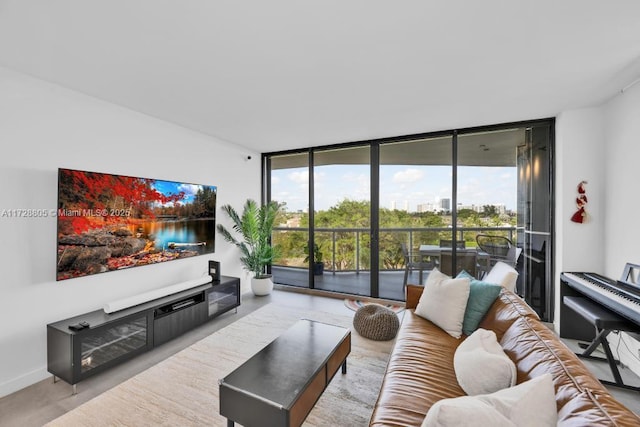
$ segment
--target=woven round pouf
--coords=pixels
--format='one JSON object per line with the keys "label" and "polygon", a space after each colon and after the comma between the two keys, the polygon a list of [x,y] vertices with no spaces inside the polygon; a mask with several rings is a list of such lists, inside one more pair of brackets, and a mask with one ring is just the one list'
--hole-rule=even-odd
{"label": "woven round pouf", "polygon": [[375,304],[368,304],[361,307],[356,311],[353,322],[355,330],[363,337],[379,341],[385,341],[393,339],[396,335],[399,328],[399,320],[397,315],[391,310],[383,306]]}

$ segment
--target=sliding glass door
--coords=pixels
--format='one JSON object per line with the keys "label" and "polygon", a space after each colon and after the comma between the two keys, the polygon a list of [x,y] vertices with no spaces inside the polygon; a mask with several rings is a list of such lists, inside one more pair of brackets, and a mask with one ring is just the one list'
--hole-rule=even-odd
{"label": "sliding glass door", "polygon": [[[285,203],[285,211],[273,237],[283,253],[272,268],[277,283],[348,294],[403,300],[406,283],[423,283],[435,267],[452,276],[464,270],[480,279],[512,247],[507,259],[520,273],[516,290],[547,322],[553,319],[553,293],[551,255],[552,245],[553,119],[386,139],[341,146],[309,148],[298,152],[265,154],[267,197]],[[499,249],[483,247],[480,242],[484,238],[500,240]]]}
{"label": "sliding glass door", "polygon": [[441,242],[452,241],[453,231],[451,218],[452,182],[452,135],[380,144],[379,204],[379,297],[389,299],[400,300],[404,299],[404,288],[407,283],[419,283],[424,282],[431,270],[438,266],[439,256],[422,252],[426,246],[438,248]]}
{"label": "sliding glass door", "polygon": [[370,149],[369,145],[316,151],[313,156],[314,215],[313,222],[313,238],[325,263],[325,273],[314,275],[314,288],[323,290],[367,296],[371,296],[371,215],[370,188],[371,184]]}
{"label": "sliding glass door", "polygon": [[526,129],[525,141],[518,153],[518,224],[518,236],[523,252],[519,266],[520,274],[520,285],[519,292],[544,321],[553,321],[554,284],[552,279],[553,231],[552,203],[553,195],[552,153],[553,127],[547,123],[536,123]]}
{"label": "sliding glass door", "polygon": [[[456,273],[463,267],[466,271],[479,278],[485,274],[497,260],[507,260],[510,254],[516,254],[515,249],[509,252],[510,247],[517,247],[519,243],[516,234],[517,159],[518,147],[525,143],[526,127],[516,127],[481,132],[459,133],[457,140],[457,192],[456,211],[458,234],[460,240],[464,241],[465,253],[458,262]],[[515,267],[517,259],[509,259],[509,264]]]}
{"label": "sliding glass door", "polygon": [[280,254],[275,260],[272,269],[274,282],[299,287],[309,287],[309,260],[308,256],[309,226],[309,153],[297,153],[269,156],[267,160],[271,172],[268,178],[271,200],[281,203],[283,207],[280,218],[276,221],[276,227],[272,236],[272,243],[280,247]]}

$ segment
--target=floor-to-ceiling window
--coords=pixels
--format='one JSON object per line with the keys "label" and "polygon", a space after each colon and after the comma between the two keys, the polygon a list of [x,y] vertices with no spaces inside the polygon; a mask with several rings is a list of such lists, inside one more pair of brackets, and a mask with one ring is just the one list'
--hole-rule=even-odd
{"label": "floor-to-ceiling window", "polygon": [[520,148],[518,154],[518,239],[523,249],[523,253],[519,265],[520,277],[519,292],[544,320],[552,321],[553,317],[554,298],[553,269],[553,211],[553,123],[542,122],[526,127],[525,142]]}
{"label": "floor-to-ceiling window", "polygon": [[273,279],[277,283],[301,287],[309,287],[309,267],[310,263],[308,242],[310,237],[309,226],[309,152],[303,152],[269,156],[268,161],[270,171],[268,188],[271,200],[277,201],[282,204],[281,214],[276,222],[277,226],[272,237],[272,243],[278,245],[280,251],[273,265],[283,267],[272,269]]}
{"label": "floor-to-ceiling window", "polygon": [[380,167],[379,192],[380,196],[379,217],[379,297],[390,299],[402,299],[404,295],[404,284],[409,283],[420,283],[421,277],[423,282],[433,268],[439,266],[439,257],[419,252],[424,245],[439,246],[441,241],[447,241],[453,239],[453,230],[451,226],[452,180],[452,134],[442,136],[427,137],[410,140],[380,144]]}
{"label": "floor-to-ceiling window", "polygon": [[314,275],[314,288],[367,296],[371,295],[371,207],[370,146],[359,146],[314,151],[313,162],[314,209],[313,228],[314,242],[321,251],[325,266],[324,274]]}
{"label": "floor-to-ceiling window", "polygon": [[[461,259],[457,264],[456,273],[463,265],[466,270],[472,269],[474,252],[476,256],[473,274],[479,277],[491,268],[491,259],[481,257],[488,245],[496,248],[490,255],[494,257],[506,258],[509,246],[518,247],[516,228],[517,222],[517,161],[518,147],[525,143],[526,127],[514,127],[475,132],[461,132],[457,135],[456,190],[455,214],[459,240],[464,242]],[[512,263],[515,268],[518,259],[514,258]]]}
{"label": "floor-to-ceiling window", "polygon": [[552,319],[551,247],[553,119],[394,138],[341,146],[308,148],[298,152],[265,154],[267,165],[265,179],[271,199],[286,203],[285,215],[273,239],[284,249],[273,270],[276,283],[399,300],[404,299],[404,284],[424,281],[435,266],[453,276],[463,269],[480,278],[490,266],[486,253],[479,255],[477,235],[501,236],[519,249],[516,266],[521,273],[517,289],[546,321]]}

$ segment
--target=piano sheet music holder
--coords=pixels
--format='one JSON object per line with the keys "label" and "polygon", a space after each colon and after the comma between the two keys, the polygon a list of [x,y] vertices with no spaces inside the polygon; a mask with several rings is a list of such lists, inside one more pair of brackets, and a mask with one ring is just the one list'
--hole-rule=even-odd
{"label": "piano sheet music holder", "polygon": [[637,287],[640,292],[640,265],[630,263],[626,263],[625,267],[621,276],[620,280],[618,281],[620,284],[632,287]]}

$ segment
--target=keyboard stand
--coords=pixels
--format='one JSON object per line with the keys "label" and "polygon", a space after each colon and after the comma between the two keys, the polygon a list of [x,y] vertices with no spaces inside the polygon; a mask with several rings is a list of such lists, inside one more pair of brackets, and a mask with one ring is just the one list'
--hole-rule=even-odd
{"label": "keyboard stand", "polygon": [[[617,331],[640,332],[640,328],[633,323],[600,305],[585,297],[564,296],[563,301],[565,306],[571,309],[590,323],[595,326],[597,332],[596,336],[591,343],[587,345],[583,353],[576,353],[578,357],[583,358],[608,362],[610,369],[616,382],[599,379],[600,383],[640,392],[640,387],[631,386],[624,383],[620,374],[618,367],[619,361],[615,360],[608,342],[606,338],[613,330]],[[607,358],[592,356],[593,351],[601,344]]]}

